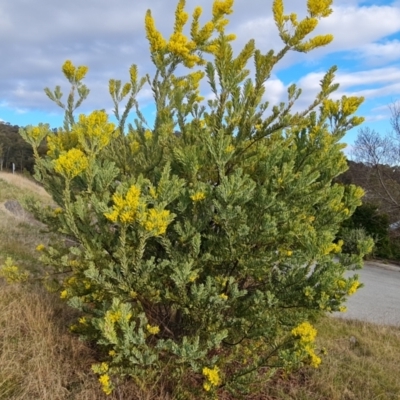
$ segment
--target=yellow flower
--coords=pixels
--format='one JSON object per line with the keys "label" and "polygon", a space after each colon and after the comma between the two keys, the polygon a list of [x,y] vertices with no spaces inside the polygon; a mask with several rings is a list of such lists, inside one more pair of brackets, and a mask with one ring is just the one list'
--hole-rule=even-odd
{"label": "yellow flower", "polygon": [[328,8],[331,6],[333,0],[308,0],[307,5],[308,10],[309,12],[312,17],[325,17],[329,16],[332,12],[332,8]]}
{"label": "yellow flower", "polygon": [[45,248],[46,247],[42,244],[39,244],[36,248],[37,251],[43,251]]}
{"label": "yellow flower", "polygon": [[67,298],[68,294],[67,290],[63,290],[62,292],[61,290],[60,297],[62,299],[63,299]]}
{"label": "yellow flower", "polygon": [[111,311],[107,311],[105,316],[106,320],[110,321],[113,323],[117,322],[122,318],[122,314],[120,310],[119,310],[115,312]]}
{"label": "yellow flower", "polygon": [[165,233],[167,228],[170,221],[170,211],[166,210],[159,211],[153,208],[149,210],[146,220],[143,225],[146,230],[150,232],[155,231],[156,235],[160,235]]}
{"label": "yellow flower", "polygon": [[212,13],[214,18],[217,19],[225,15],[231,14],[233,12],[232,8],[234,1],[232,0],[215,0],[213,4]]}
{"label": "yellow flower", "polygon": [[132,185],[128,190],[125,199],[120,193],[115,193],[112,198],[114,203],[112,211],[104,214],[106,218],[113,222],[117,222],[119,220],[125,224],[133,223],[135,221],[140,202],[140,197],[141,191],[139,187]]}
{"label": "yellow flower", "polygon": [[159,333],[160,332],[160,328],[157,326],[152,326],[149,324],[148,323],[146,327],[147,331],[152,335],[155,335]]}
{"label": "yellow flower", "polygon": [[66,78],[71,82],[75,83],[81,81],[85,76],[88,71],[88,67],[86,66],[80,66],[76,68],[69,59],[62,65],[62,70]]}
{"label": "yellow flower", "polygon": [[150,44],[151,53],[161,51],[165,49],[167,45],[165,40],[159,31],[156,29],[154,20],[151,14],[150,10],[148,10],[146,14],[145,20],[145,24],[146,36]]}
{"label": "yellow flower", "polygon": [[205,193],[203,192],[196,192],[196,193],[190,196],[190,198],[193,200],[191,201],[197,202],[205,199],[206,197]]}
{"label": "yellow flower", "polygon": [[206,382],[203,384],[203,388],[207,391],[210,391],[211,390],[211,386],[210,383]]}
{"label": "yellow flower", "polygon": [[116,353],[114,350],[110,350],[109,353],[110,356],[113,357],[117,354]]}
{"label": "yellow flower", "polygon": [[347,311],[347,307],[345,306],[340,306],[339,309],[339,311],[344,313],[345,312]]}
{"label": "yellow flower", "polygon": [[341,279],[337,281],[336,282],[336,286],[337,284],[338,288],[343,289],[346,287],[346,281],[342,279]]}
{"label": "yellow flower", "polygon": [[99,382],[100,382],[102,386],[102,391],[103,389],[104,393],[108,395],[112,393],[110,378],[108,374],[104,374],[99,377]]}
{"label": "yellow flower", "polygon": [[207,378],[207,382],[202,386],[206,389],[205,390],[209,391],[210,390],[212,386],[217,386],[221,383],[221,379],[219,373],[219,368],[215,365],[213,369],[212,369],[205,367],[202,371],[203,375]]}
{"label": "yellow flower", "polygon": [[60,207],[57,208],[53,210],[55,211],[53,211],[55,215],[58,215],[62,213],[63,212],[62,208],[58,208]]}
{"label": "yellow flower", "polygon": [[108,116],[106,112],[102,111],[94,111],[88,116],[81,114],[77,123],[74,127],[74,131],[77,135],[79,141],[87,150],[96,151],[100,150],[109,144],[111,140],[117,133],[115,126],[113,123],[108,122]]}
{"label": "yellow flower", "polygon": [[301,342],[304,343],[310,343],[314,341],[316,337],[317,333],[317,330],[308,322],[303,322],[303,323],[294,328],[291,332],[293,336],[298,337],[299,337]]}
{"label": "yellow flower", "polygon": [[85,154],[81,150],[73,148],[67,152],[60,155],[60,157],[54,161],[54,168],[56,172],[62,175],[68,179],[72,179],[87,169],[89,164],[88,160]]}
{"label": "yellow flower", "polygon": [[224,293],[223,293],[219,295],[220,298],[224,300],[227,300],[228,298],[228,296]]}
{"label": "yellow flower", "polygon": [[309,352],[310,360],[310,365],[314,368],[318,368],[321,362],[321,358],[317,356],[314,352],[315,351],[311,351]]}
{"label": "yellow flower", "polygon": [[67,78],[68,80],[72,80],[74,77],[76,68],[75,67],[70,60],[66,60],[62,67],[62,71]]}
{"label": "yellow flower", "polygon": [[356,281],[355,281],[349,289],[348,291],[348,295],[351,295],[355,293],[359,287],[360,286],[360,282]]}

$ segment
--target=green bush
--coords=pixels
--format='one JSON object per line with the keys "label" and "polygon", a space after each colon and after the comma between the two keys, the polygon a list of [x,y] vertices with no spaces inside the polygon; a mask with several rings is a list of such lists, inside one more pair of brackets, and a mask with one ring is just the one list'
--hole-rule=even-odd
{"label": "green bush", "polygon": [[[103,361],[93,367],[106,393],[110,393],[120,377],[130,377],[143,387],[166,381],[174,398],[202,398],[226,391],[238,394],[254,391],[262,376],[266,379],[281,367],[287,370],[307,364],[317,367],[320,361],[313,344],[316,332],[310,322],[322,312],[339,310],[347,295],[354,293],[358,286],[357,276],[345,280],[342,275],[348,266],[361,263],[362,256],[372,246],[368,240],[360,243],[357,255],[340,255],[340,245],[333,242],[343,220],[349,217],[360,203],[362,191],[354,186],[345,188],[331,181],[347,167],[340,140],[348,130],[363,120],[352,116],[363,99],[352,97],[334,101],[328,97],[337,87],[333,82],[335,68],[331,69],[321,81],[321,90],[316,99],[304,112],[292,113],[292,107],[301,93],[293,84],[288,90],[288,101],[269,109],[264,99],[265,85],[275,64],[290,50],[308,51],[331,42],[331,35],[304,40],[321,18],[330,14],[329,2],[308,1],[309,17],[301,21],[283,14],[283,2],[275,0],[273,7],[275,20],[284,44],[282,51],[262,53],[251,39],[236,58],[230,43],[235,36],[225,33],[226,15],[231,13],[232,0],[214,1],[211,21],[200,27],[200,7],[194,10],[189,39],[182,32],[188,17],[182,0],[178,4],[173,34],[168,41],[156,30],[150,11],[146,16],[146,30],[156,74],[139,79],[135,64],[130,68],[130,83],[110,79],[109,87],[119,126],[110,123],[105,112],[99,110],[75,120],[73,112],[89,93],[82,81],[88,69],[66,62],[62,70],[72,87],[65,105],[59,86],[53,92],[46,88],[47,95],[65,110],[65,127],[54,134],[45,124],[21,130],[21,134],[35,149],[37,178],[53,196],[60,208],[42,212],[42,219],[67,239],[48,248],[40,247],[43,262],[58,273],[59,280],[53,282],[70,305],[82,311],[82,318],[70,328],[97,345]],[[153,90],[156,112],[154,125],[151,129],[140,112],[136,95],[146,82]],[[46,136],[48,149],[47,157],[40,158],[36,148]],[[130,111],[136,114],[134,126],[126,125]],[[200,95],[200,90],[214,94],[207,103]],[[251,59],[254,64],[254,74],[245,68]],[[125,108],[120,111],[122,99],[127,99]],[[334,254],[342,262],[333,262]]]}
{"label": "green bush", "polygon": [[[348,230],[354,229],[357,231],[364,230],[366,234],[372,237],[375,241],[374,256],[386,258],[391,258],[392,256],[391,246],[389,234],[389,218],[387,214],[379,213],[378,206],[370,203],[364,203],[358,207],[357,207],[351,218],[343,222],[344,235],[348,234]],[[354,237],[356,240],[356,233]]]}

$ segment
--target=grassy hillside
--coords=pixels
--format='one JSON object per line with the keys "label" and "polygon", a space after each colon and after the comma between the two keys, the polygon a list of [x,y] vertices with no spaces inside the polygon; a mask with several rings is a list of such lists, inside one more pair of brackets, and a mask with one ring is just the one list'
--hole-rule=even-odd
{"label": "grassy hillside", "polygon": [[[40,399],[45,400],[79,400],[108,399],[133,400],[168,399],[168,395],[162,392],[162,382],[155,382],[154,391],[145,393],[131,383],[124,383],[111,396],[106,396],[100,391],[96,376],[90,372],[90,365],[96,361],[96,351],[81,341],[69,331],[69,326],[76,315],[54,294],[50,294],[38,285],[20,286],[8,286],[0,281],[0,400]],[[318,370],[305,369],[291,376],[280,375],[268,383],[260,393],[245,397],[252,400],[339,400],[400,399],[400,329],[327,317],[317,325],[319,333],[319,346],[326,349],[327,355],[323,356],[323,363]],[[51,204],[51,199],[41,187],[20,176],[0,173],[0,264],[10,255],[16,262],[36,272],[40,267],[35,248],[39,243],[47,243],[50,239],[44,228],[26,214],[14,215],[3,207],[6,200],[18,200],[22,205],[26,196],[32,196],[45,204]]]}

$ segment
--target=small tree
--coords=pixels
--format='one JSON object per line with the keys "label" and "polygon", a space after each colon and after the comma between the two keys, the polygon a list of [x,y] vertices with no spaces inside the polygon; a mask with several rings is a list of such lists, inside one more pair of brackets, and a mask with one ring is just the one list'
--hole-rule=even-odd
{"label": "small tree", "polygon": [[[45,124],[21,130],[22,136],[33,145],[36,157],[36,177],[53,196],[60,208],[48,211],[42,218],[69,238],[67,247],[58,242],[43,251],[42,262],[66,275],[58,283],[62,298],[82,312],[82,317],[72,329],[98,345],[104,362],[93,366],[105,392],[110,393],[118,377],[129,376],[142,385],[152,384],[164,375],[175,398],[199,398],[225,391],[245,393],[254,389],[253,383],[281,368],[291,369],[307,363],[317,367],[320,361],[313,344],[316,332],[310,322],[322,312],[342,310],[342,302],[360,286],[356,276],[345,280],[342,273],[351,265],[360,265],[362,256],[372,244],[368,241],[360,243],[360,255],[342,255],[334,239],[342,221],[350,216],[360,201],[362,189],[332,184],[332,180],[347,167],[340,140],[348,129],[362,122],[361,118],[352,116],[363,99],[352,97],[334,101],[328,97],[339,86],[333,83],[335,68],[330,69],[321,82],[321,90],[312,104],[302,112],[290,111],[301,92],[294,84],[288,88],[288,100],[268,110],[268,102],[264,102],[265,86],[273,68],[290,49],[305,52],[330,43],[331,35],[305,39],[315,28],[319,19],[329,15],[331,1],[308,0],[308,18],[298,22],[294,14],[285,15],[282,1],[274,0],[273,13],[284,47],[279,53],[258,51],[251,39],[236,57],[230,44],[236,37],[224,32],[234,0],[215,0],[212,10],[212,20],[200,26],[201,7],[197,7],[193,13],[189,39],[182,33],[189,16],[184,10],[185,0],[180,0],[176,9],[174,29],[168,41],[157,30],[149,10],[144,23],[156,74],[139,79],[136,65],[131,66],[129,83],[110,79],[109,88],[119,126],[110,123],[105,112],[97,110],[76,120],[72,112],[89,92],[82,83],[87,67],[75,67],[69,60],[63,65],[63,72],[73,88],[65,106],[60,88],[45,93],[66,111],[64,128],[54,134]],[[140,112],[136,96],[146,82],[153,90],[156,112],[154,126],[150,128]],[[207,79],[212,95],[208,103],[199,95],[203,78]],[[36,148],[47,136],[48,154],[41,159]],[[131,109],[136,111],[135,125],[125,126]],[[254,64],[254,73],[245,67],[251,59]],[[122,99],[127,99],[126,107],[120,111]],[[75,104],[75,91],[80,97]]]}

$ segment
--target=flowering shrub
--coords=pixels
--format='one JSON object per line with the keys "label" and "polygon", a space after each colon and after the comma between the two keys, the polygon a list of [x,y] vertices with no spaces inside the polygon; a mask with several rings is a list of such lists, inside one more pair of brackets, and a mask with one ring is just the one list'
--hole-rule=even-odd
{"label": "flowering shrub", "polygon": [[[372,246],[368,240],[358,243],[357,254],[341,254],[342,243],[333,243],[341,223],[359,206],[363,190],[331,183],[347,167],[340,141],[346,131],[362,122],[362,118],[353,116],[363,99],[354,97],[333,101],[328,97],[336,88],[333,68],[326,73],[315,101],[303,112],[291,111],[301,92],[294,84],[288,88],[288,101],[270,109],[263,99],[266,83],[274,66],[289,50],[308,51],[331,42],[330,34],[306,39],[321,18],[330,15],[330,1],[308,0],[308,17],[301,21],[284,13],[282,0],[273,1],[274,18],[285,47],[278,53],[258,51],[252,39],[235,58],[231,43],[236,37],[225,32],[234,0],[214,0],[211,20],[200,26],[201,7],[194,9],[189,38],[182,32],[189,19],[181,0],[176,8],[174,30],[168,40],[158,31],[149,10],[144,20],[152,60],[157,69],[155,76],[139,79],[136,65],[131,66],[129,83],[111,79],[109,85],[117,124],[110,123],[106,112],[96,111],[75,121],[74,111],[89,93],[82,81],[88,69],[66,62],[62,69],[72,88],[65,106],[60,88],[45,93],[66,111],[64,127],[55,133],[43,124],[20,132],[33,147],[36,155],[36,177],[53,196],[59,207],[42,215],[43,220],[69,240],[41,249],[42,262],[64,274],[57,282],[61,297],[83,314],[71,329],[97,345],[104,359],[93,367],[106,394],[111,393],[119,377],[130,377],[142,386],[151,385],[164,375],[175,398],[214,396],[221,392],[245,393],[261,370],[270,375],[279,368],[291,369],[306,364],[316,367],[321,362],[314,347],[315,330],[309,322],[322,312],[342,310],[346,296],[357,290],[357,276],[346,279],[342,275],[349,266],[360,265],[364,253]],[[156,117],[152,129],[140,112],[136,95],[147,81],[154,94]],[[40,158],[36,149],[45,137],[48,145],[47,157]],[[213,95],[207,103],[199,92],[205,90],[204,77]],[[136,114],[135,124],[126,126],[130,111]],[[245,68],[251,59],[255,68],[254,74]]]}

